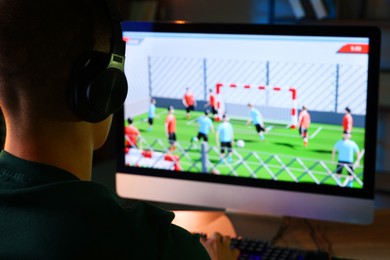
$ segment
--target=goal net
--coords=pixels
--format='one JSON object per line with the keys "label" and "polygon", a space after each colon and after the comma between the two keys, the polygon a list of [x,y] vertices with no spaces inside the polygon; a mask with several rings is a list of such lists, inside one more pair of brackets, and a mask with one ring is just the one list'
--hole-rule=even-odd
{"label": "goal net", "polygon": [[265,121],[274,123],[283,124],[294,129],[297,125],[298,118],[297,111],[297,90],[292,87],[266,86],[251,84],[223,83],[216,83],[215,87],[216,98],[217,102],[218,116],[220,119],[224,113],[228,114],[231,118],[248,118],[249,112],[247,105],[250,103],[254,105],[260,111],[263,116]]}

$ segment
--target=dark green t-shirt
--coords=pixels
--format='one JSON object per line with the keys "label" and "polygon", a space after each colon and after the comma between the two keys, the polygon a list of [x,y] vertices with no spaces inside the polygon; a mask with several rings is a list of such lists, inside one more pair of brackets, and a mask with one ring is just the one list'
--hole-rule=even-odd
{"label": "dark green t-shirt", "polygon": [[120,204],[117,196],[103,186],[96,183],[79,180],[73,175],[61,169],[20,159],[2,150],[0,154],[0,259],[139,259],[209,259],[207,252],[200,243],[198,237],[179,227],[171,224],[175,214],[157,208],[145,203],[139,203],[131,208],[123,208]]}

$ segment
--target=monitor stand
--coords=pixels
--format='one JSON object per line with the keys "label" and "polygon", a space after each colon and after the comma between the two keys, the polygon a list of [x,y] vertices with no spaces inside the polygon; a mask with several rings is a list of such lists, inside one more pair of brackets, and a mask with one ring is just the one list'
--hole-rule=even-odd
{"label": "monitor stand", "polygon": [[182,227],[193,233],[204,233],[210,236],[216,231],[220,232],[221,234],[233,237],[240,236],[248,238],[258,239],[270,241],[276,235],[280,228],[283,218],[279,217],[247,214],[235,212],[213,211],[174,211],[175,217],[173,223]]}

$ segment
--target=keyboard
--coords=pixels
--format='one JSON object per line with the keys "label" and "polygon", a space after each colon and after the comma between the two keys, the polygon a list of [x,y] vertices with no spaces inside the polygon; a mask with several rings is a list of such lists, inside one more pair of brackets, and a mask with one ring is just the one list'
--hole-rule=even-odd
{"label": "keyboard", "polygon": [[240,250],[239,260],[323,260],[327,260],[331,257],[325,252],[304,250],[293,248],[284,247],[280,247],[272,245],[268,242],[260,240],[251,239],[243,238],[231,238],[231,248],[236,248]]}
{"label": "keyboard", "polygon": [[[275,246],[266,241],[260,240],[237,237],[238,238],[231,238],[230,248],[236,248],[240,250],[239,260],[327,260],[331,259],[330,255],[326,252],[318,251],[304,250],[295,248],[283,247]],[[206,237],[204,234],[200,234],[201,236]]]}

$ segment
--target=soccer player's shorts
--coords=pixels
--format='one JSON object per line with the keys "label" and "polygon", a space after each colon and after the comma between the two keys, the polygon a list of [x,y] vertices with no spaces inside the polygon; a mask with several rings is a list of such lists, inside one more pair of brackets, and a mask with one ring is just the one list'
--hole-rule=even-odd
{"label": "soccer player's shorts", "polygon": [[148,119],[148,123],[151,125],[153,125],[153,118],[149,117]]}
{"label": "soccer player's shorts", "polygon": [[350,176],[352,172],[353,174],[354,172],[353,163],[351,162],[338,161],[337,168],[336,167],[336,172],[337,174],[341,174],[343,170],[343,168],[347,167],[350,169],[348,170],[347,171]]}
{"label": "soccer player's shorts", "polygon": [[229,153],[232,152],[232,142],[221,142],[221,154],[224,154],[225,153],[225,149],[226,147]]}
{"label": "soccer player's shorts", "polygon": [[176,135],[173,131],[173,133],[169,133],[168,136],[169,143],[172,144],[176,141]]}
{"label": "soccer player's shorts", "polygon": [[259,133],[263,131],[264,133],[265,130],[266,129],[259,124],[255,124],[256,131]]}
{"label": "soccer player's shorts", "polygon": [[208,142],[208,136],[206,134],[199,132],[198,133],[197,137],[199,141],[200,140],[201,140],[202,137],[204,141]]}
{"label": "soccer player's shorts", "polygon": [[308,129],[303,127],[299,127],[299,133],[302,137],[302,134],[305,138],[307,135]]}
{"label": "soccer player's shorts", "polygon": [[195,108],[194,105],[191,105],[186,107],[186,112],[189,113],[190,111],[194,111]]}
{"label": "soccer player's shorts", "polygon": [[218,112],[216,108],[214,107],[212,107],[211,110],[212,114],[214,115],[218,114]]}

